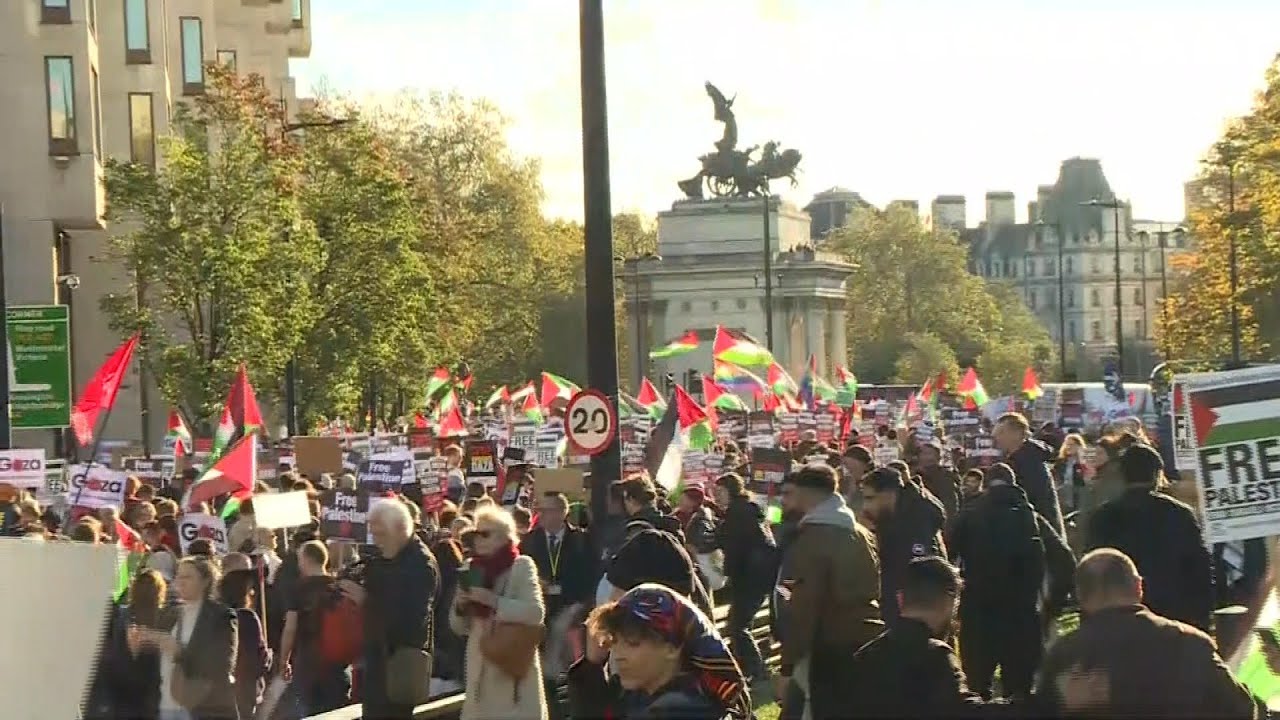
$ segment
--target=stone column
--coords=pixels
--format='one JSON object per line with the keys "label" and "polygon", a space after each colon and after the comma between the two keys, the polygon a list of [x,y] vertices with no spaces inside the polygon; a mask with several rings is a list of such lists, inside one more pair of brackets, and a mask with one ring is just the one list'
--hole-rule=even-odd
{"label": "stone column", "polygon": [[813,355],[821,371],[822,340],[821,336],[822,324],[822,313],[818,306],[820,301],[816,298],[810,298],[805,301],[803,313],[805,333],[805,346],[801,365],[807,367],[808,358]]}
{"label": "stone column", "polygon": [[832,346],[829,350],[829,356],[833,364],[832,373],[834,373],[834,365],[838,364],[848,368],[850,364],[849,359],[849,350],[847,346],[846,329],[847,316],[844,302],[836,301],[832,306],[831,312],[832,332]]}

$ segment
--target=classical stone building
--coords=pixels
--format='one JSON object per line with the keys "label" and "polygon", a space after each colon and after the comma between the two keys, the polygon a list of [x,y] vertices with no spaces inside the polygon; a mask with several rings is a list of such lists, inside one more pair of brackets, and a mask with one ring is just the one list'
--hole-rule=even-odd
{"label": "classical stone building", "polygon": [[[1152,343],[1168,279],[1170,257],[1189,249],[1190,239],[1181,223],[1135,220],[1128,202],[1121,200],[1109,185],[1098,159],[1072,158],[1063,162],[1056,183],[1038,186],[1035,199],[1027,204],[1027,222],[1017,222],[1014,193],[987,192],[984,217],[977,227],[965,227],[960,234],[969,247],[970,270],[983,277],[1017,284],[1024,301],[1060,345],[1065,345],[1068,373],[1074,368],[1082,373],[1115,354],[1118,322],[1125,347],[1125,373],[1131,377],[1149,370],[1157,350]],[[958,229],[964,214],[963,198],[943,195],[933,202],[934,224]],[[1115,257],[1118,240],[1120,257],[1120,292],[1117,298]]]}
{"label": "classical stone building", "polygon": [[[658,257],[629,261],[622,275],[631,307],[629,336],[639,338],[631,366],[657,379],[669,372],[679,378],[691,369],[706,373],[711,367],[711,342],[716,324],[745,332],[765,343],[768,306],[764,286],[764,239],[765,205],[768,201],[769,247],[772,282],[773,349],[776,359],[798,379],[810,354],[814,356],[821,374],[830,376],[834,364],[847,364],[845,283],[853,269],[841,257],[815,249],[810,238],[810,215],[778,197],[682,200],[658,215]],[[704,341],[697,351],[673,359],[649,362],[648,351],[690,330],[697,330]],[[631,378],[633,388],[638,385],[638,375]]]}
{"label": "classical stone building", "polygon": [[[99,299],[128,288],[121,269],[106,259],[108,229],[104,220],[103,160],[110,157],[155,163],[157,137],[166,134],[174,105],[203,91],[205,64],[219,61],[241,72],[260,74],[294,111],[297,103],[294,81],[289,75],[289,60],[310,55],[310,0],[5,0],[0,3],[0,199],[7,298],[11,305],[64,304],[70,311],[73,383],[77,393],[121,338],[108,328]],[[163,438],[167,410],[157,392],[151,392],[144,408],[136,362],[119,396],[103,437],[137,441],[146,422],[154,446]],[[63,433],[44,431],[15,432],[15,445],[62,450],[66,440]]]}

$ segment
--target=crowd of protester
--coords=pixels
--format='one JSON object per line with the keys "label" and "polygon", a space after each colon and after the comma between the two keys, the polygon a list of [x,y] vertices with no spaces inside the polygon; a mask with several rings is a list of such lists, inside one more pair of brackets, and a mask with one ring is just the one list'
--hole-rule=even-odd
{"label": "crowd of protester", "polygon": [[[84,719],[294,720],[359,702],[366,718],[406,718],[431,697],[463,691],[463,720],[564,718],[749,718],[755,698],[775,697],[787,718],[906,717],[1266,717],[1266,706],[1232,677],[1223,661],[1248,633],[1213,611],[1256,589],[1267,563],[1265,546],[1245,542],[1239,564],[1231,548],[1207,549],[1195,511],[1175,497],[1159,454],[1136,425],[1121,426],[1093,442],[1046,427],[1035,435],[1024,417],[1009,413],[989,428],[1002,459],[979,469],[948,452],[939,440],[910,438],[900,460],[878,466],[862,444],[835,452],[804,437],[772,501],[781,505],[782,522],[774,524],[751,488],[749,459],[730,443],[724,447],[726,472],[707,486],[689,484],[674,497],[643,473],[612,483],[606,517],[596,519],[563,494],[537,491],[536,469],[522,468],[519,504],[503,508],[484,485],[457,478],[456,491],[435,513],[402,496],[371,506],[368,545],[328,540],[320,534],[319,490],[309,477],[288,472],[258,491],[303,490],[311,496],[312,523],[285,531],[258,526],[251,498],[227,522],[227,553],[203,539],[179,543],[180,496],[191,472],[158,489],[131,478],[125,503],[67,523],[25,495],[0,498],[8,536],[114,544],[135,536],[141,548],[127,592],[110,608],[97,670],[84,705]],[[772,637],[762,644],[750,631],[760,609],[768,608]],[[1073,608],[1080,612],[1079,628],[1056,639],[1056,619]],[[320,486],[354,487],[355,478],[316,478]],[[773,640],[781,647],[778,667],[766,662]],[[713,622],[715,605],[726,606],[721,630]]]}

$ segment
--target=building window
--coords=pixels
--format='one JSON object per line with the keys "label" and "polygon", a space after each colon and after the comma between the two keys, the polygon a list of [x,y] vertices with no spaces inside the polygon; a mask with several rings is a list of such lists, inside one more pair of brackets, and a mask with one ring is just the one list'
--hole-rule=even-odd
{"label": "building window", "polygon": [[71,24],[70,0],[41,0],[41,22],[48,24]]}
{"label": "building window", "polygon": [[1137,254],[1133,256],[1133,271],[1141,273],[1144,269],[1144,256],[1141,254]]}
{"label": "building window", "polygon": [[87,0],[87,20],[90,31],[96,35],[96,0]]}
{"label": "building window", "polygon": [[93,139],[95,152],[100,161],[104,161],[103,148],[101,112],[100,87],[98,74],[95,68],[90,67],[91,87],[91,105],[93,128]]}
{"label": "building window", "polygon": [[291,17],[293,26],[299,28],[303,27],[303,0],[291,0],[292,6],[292,12]]}
{"label": "building window", "polygon": [[1067,338],[1069,342],[1076,342],[1077,338],[1076,324],[1074,320],[1069,320],[1067,326]]}
{"label": "building window", "polygon": [[45,67],[49,133],[49,152],[53,155],[74,155],[78,153],[75,108],[75,90],[73,64],[72,58],[63,56],[45,57]]}
{"label": "building window", "polygon": [[1143,319],[1140,318],[1134,321],[1134,329],[1135,337],[1144,338],[1146,334],[1145,331],[1145,324]]}
{"label": "building window", "polygon": [[183,88],[183,95],[192,95],[204,93],[204,85],[202,21],[195,17],[181,17],[180,21]]}
{"label": "building window", "polygon": [[719,310],[719,302],[718,300],[714,300],[712,301],[711,302],[711,309],[713,312]]}
{"label": "building window", "polygon": [[737,310],[745,310],[747,306],[747,300],[740,298],[736,302]]}
{"label": "building window", "polygon": [[1025,261],[1025,275],[1030,278],[1035,276],[1035,263],[1034,259],[1026,258]]}
{"label": "building window", "polygon": [[1096,320],[1091,322],[1091,333],[1093,341],[1101,341],[1102,339],[1101,322]]}
{"label": "building window", "polygon": [[1090,290],[1090,305],[1093,307],[1100,307],[1100,294],[1098,288],[1094,288]]}
{"label": "building window", "polygon": [[1007,264],[1007,270],[1009,274],[1009,277],[1014,278],[1018,277],[1018,267],[1016,263],[1010,260]]}
{"label": "building window", "polygon": [[149,93],[129,93],[130,157],[133,162],[147,165],[151,167],[155,167],[155,147],[153,105],[153,96]]}
{"label": "building window", "polygon": [[681,312],[686,312],[686,313],[691,311],[691,303],[687,301],[683,301],[681,304]]}
{"label": "building window", "polygon": [[148,0],[124,0],[126,64],[149,64],[151,59],[149,29]]}
{"label": "building window", "polygon": [[1064,274],[1069,275],[1073,275],[1074,273],[1073,261],[1071,257],[1064,258]]}
{"label": "building window", "polygon": [[1091,257],[1091,273],[1096,275],[1101,273],[1101,267],[1099,258],[1096,256]]}
{"label": "building window", "polygon": [[1142,288],[1135,288],[1133,294],[1133,303],[1140,306],[1144,304],[1144,299],[1143,292]]}
{"label": "building window", "polygon": [[217,60],[218,64],[234,73],[237,66],[237,54],[235,50],[217,50]]}
{"label": "building window", "polygon": [[1036,290],[1033,289],[1028,291],[1028,307],[1034,311],[1037,307],[1038,295]]}
{"label": "building window", "polygon": [[1046,259],[1044,263],[1044,274],[1048,277],[1054,277],[1056,274],[1056,265],[1054,260],[1050,259]]}
{"label": "building window", "polygon": [[1065,306],[1068,308],[1074,308],[1075,302],[1074,289],[1069,288],[1066,290],[1065,301]]}

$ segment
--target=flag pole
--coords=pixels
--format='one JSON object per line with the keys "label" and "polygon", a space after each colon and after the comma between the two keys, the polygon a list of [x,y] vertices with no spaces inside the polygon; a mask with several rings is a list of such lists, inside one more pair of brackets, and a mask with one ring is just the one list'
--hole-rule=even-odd
{"label": "flag pole", "polygon": [[[102,439],[102,434],[101,429],[105,429],[114,408],[114,402],[106,408],[103,419],[100,423],[95,426],[94,440],[91,446],[90,456],[84,466],[84,471],[86,478],[89,471],[96,461],[97,455]],[[64,522],[69,521],[71,513],[71,509],[77,506],[83,490],[84,485],[82,483],[77,489],[75,496],[72,502],[69,504]]]}

